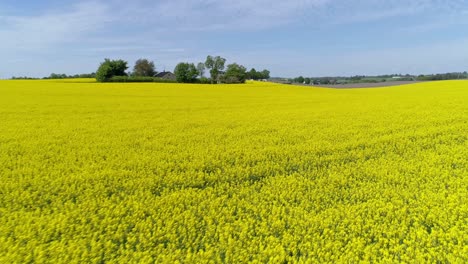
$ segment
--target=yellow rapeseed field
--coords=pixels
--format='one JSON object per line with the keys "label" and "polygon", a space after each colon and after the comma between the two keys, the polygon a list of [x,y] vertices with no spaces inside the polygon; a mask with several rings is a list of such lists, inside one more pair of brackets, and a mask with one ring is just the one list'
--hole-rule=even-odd
{"label": "yellow rapeseed field", "polygon": [[286,263],[355,263],[362,262],[467,263],[468,256],[468,81],[435,82],[389,88],[340,90],[290,86],[267,83],[250,83],[243,85],[99,84],[86,79],[65,81],[0,81],[0,263]]}

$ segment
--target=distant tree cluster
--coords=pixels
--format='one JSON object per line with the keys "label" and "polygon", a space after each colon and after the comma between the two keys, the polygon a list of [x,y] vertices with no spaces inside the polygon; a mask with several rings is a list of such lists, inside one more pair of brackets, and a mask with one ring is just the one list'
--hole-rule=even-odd
{"label": "distant tree cluster", "polygon": [[262,80],[271,78],[270,77],[270,71],[266,70],[266,69],[262,71],[257,72],[254,67],[247,73],[247,79],[258,80]]}
{"label": "distant tree cluster", "polygon": [[15,80],[35,80],[39,79],[39,78],[24,76],[14,76],[10,79]]}
{"label": "distant tree cluster", "polygon": [[[207,56],[205,62],[199,62],[196,67],[193,63],[182,62],[175,67],[174,73],[178,82],[189,83],[237,83],[244,83],[248,78],[247,70],[244,66],[234,63],[225,66],[226,62],[226,59],[219,56]],[[210,78],[206,78],[204,74],[207,69],[210,74]]]}
{"label": "distant tree cluster", "polygon": [[465,72],[457,72],[441,74],[423,75],[419,75],[417,78],[417,80],[422,81],[426,81],[445,80],[449,80],[466,79],[468,78],[468,74],[465,70]]}
{"label": "distant tree cluster", "polygon": [[[244,83],[247,79],[261,80],[270,78],[270,72],[266,70],[259,72],[252,68],[248,73],[244,66],[236,63],[226,65],[226,59],[219,56],[207,56],[206,60],[197,64],[186,62],[178,63],[174,70],[174,80],[181,83]],[[137,60],[133,68],[133,72],[126,72],[128,68],[128,62],[121,60],[114,60],[106,59],[100,65],[96,73],[96,81],[101,82],[166,82],[171,80],[162,80],[158,78],[156,68],[154,62],[144,59]],[[206,70],[210,73],[210,78],[205,77]]]}
{"label": "distant tree cluster", "polygon": [[[53,73],[43,79],[95,78],[99,82],[169,82],[192,83],[243,83],[247,80],[263,80],[270,79],[271,81],[290,84],[293,83],[322,85],[335,84],[358,83],[371,83],[391,81],[426,81],[447,80],[468,79],[468,72],[455,72],[439,74],[422,75],[398,74],[392,74],[371,76],[359,75],[347,77],[340,76],[334,77],[305,77],[301,76],[294,78],[270,78],[270,71],[266,70],[258,71],[254,68],[249,71],[242,65],[236,63],[232,63],[226,66],[226,59],[219,56],[207,56],[206,60],[195,65],[194,63],[182,62],[177,65],[174,70],[174,74],[169,73],[170,78],[162,78],[157,76],[158,73],[154,62],[147,59],[139,59],[136,61],[132,71],[128,72],[128,62],[123,60],[114,60],[106,59],[100,65],[96,73],[80,74],[69,75]],[[19,77],[14,76],[10,79],[17,80],[34,80],[39,78],[25,76]],[[210,75],[209,78],[204,75],[208,71]]]}
{"label": "distant tree cluster", "polygon": [[286,81],[280,80],[280,82],[290,83],[311,84],[320,84],[324,85],[335,84],[362,83],[374,83],[392,81],[392,82],[405,81],[424,81],[447,80],[468,79],[468,74],[465,70],[465,72],[457,72],[440,74],[422,75],[417,76],[408,74],[396,74],[380,75],[372,76],[358,75],[347,77],[340,76],[334,77],[305,77],[301,76],[294,78],[286,79]]}
{"label": "distant tree cluster", "polygon": [[96,80],[99,82],[162,82],[166,83],[171,82],[175,82],[175,80],[162,78],[156,76],[157,72],[154,62],[150,61],[146,59],[138,59],[135,64],[132,72],[127,72],[128,66],[128,62],[123,60],[115,60],[105,59],[100,65],[96,73]]}
{"label": "distant tree cluster", "polygon": [[96,73],[84,74],[75,74],[75,75],[59,74],[53,73],[48,76],[49,77],[45,77],[42,79],[68,79],[85,78],[96,78]]}
{"label": "distant tree cluster", "polygon": [[95,78],[97,74],[93,73],[83,74],[77,74],[71,75],[63,74],[51,73],[49,76],[40,78],[24,76],[20,77],[13,76],[11,79],[14,80],[29,80],[48,79],[69,79],[88,78]]}

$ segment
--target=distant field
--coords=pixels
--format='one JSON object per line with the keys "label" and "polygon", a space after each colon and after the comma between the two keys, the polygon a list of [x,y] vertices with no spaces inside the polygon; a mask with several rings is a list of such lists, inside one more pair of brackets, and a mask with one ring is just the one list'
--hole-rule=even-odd
{"label": "distant field", "polygon": [[207,263],[284,262],[339,263],[375,262],[468,263],[468,81],[431,82],[380,89],[330,89],[262,83],[239,85],[121,84],[101,84],[86,80],[61,81],[0,81],[0,263]]}

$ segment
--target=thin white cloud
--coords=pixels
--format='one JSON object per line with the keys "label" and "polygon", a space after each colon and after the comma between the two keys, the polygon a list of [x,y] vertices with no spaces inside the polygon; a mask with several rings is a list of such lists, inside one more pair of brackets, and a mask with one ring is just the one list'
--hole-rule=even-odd
{"label": "thin white cloud", "polygon": [[468,25],[468,10],[462,10],[458,11],[460,12],[441,15],[434,15],[425,21],[418,24],[411,25],[405,26],[407,27],[401,29],[401,32],[404,33],[414,34],[429,33],[435,31],[445,30],[450,28],[453,29],[458,29],[461,34]]}
{"label": "thin white cloud", "polygon": [[70,10],[57,10],[34,16],[4,16],[0,18],[3,26],[0,30],[1,39],[0,46],[3,50],[17,49],[34,50],[48,48],[52,45],[67,42],[72,42],[89,33],[102,29],[102,27],[112,19],[106,13],[106,6],[98,2],[85,2],[73,6]]}
{"label": "thin white cloud", "polygon": [[125,11],[125,17],[135,23],[156,25],[158,30],[163,31],[183,30],[188,31],[219,31],[223,30],[236,31],[256,31],[274,27],[295,24],[302,24],[313,25],[317,27],[331,25],[368,22],[404,16],[409,17],[417,14],[428,13],[454,13],[458,14],[467,9],[468,0],[415,0],[411,1],[403,0],[358,0],[354,1],[344,0],[259,0],[255,1],[249,0],[163,0],[159,1],[135,0],[133,6]]}
{"label": "thin white cloud", "polygon": [[[318,27],[368,22],[401,16],[412,16],[419,13],[435,11],[454,16],[462,16],[468,7],[468,0],[415,0],[411,1],[403,0],[359,0],[355,1],[343,0],[256,0],[162,0],[158,1],[142,0],[134,0],[131,5],[122,0],[101,1],[96,0],[74,5],[68,10],[53,10],[44,14],[32,16],[0,16],[2,42],[0,46],[3,50],[10,49],[41,49],[57,43],[78,41],[83,42],[90,42],[84,37],[94,32],[101,32],[108,33],[107,37],[115,43],[120,43],[122,36],[118,36],[119,27],[125,25],[134,27],[136,31],[143,32],[164,34],[180,30],[191,32],[196,31],[256,31],[288,25],[304,25]],[[416,29],[430,29],[439,26],[433,22],[423,22],[412,26]],[[165,35],[155,35],[152,39],[148,35],[146,40],[154,41],[165,37]],[[129,28],[124,34],[129,34]],[[133,45],[128,42],[127,46]]]}
{"label": "thin white cloud", "polygon": [[[311,49],[308,60],[302,53],[297,55],[285,52],[286,56],[276,56],[281,52],[269,51],[262,56],[262,51],[254,50],[249,61],[243,62],[235,58],[242,58],[245,51],[236,54],[230,47],[202,46],[211,40],[217,41],[218,33],[260,32],[266,29],[280,28],[293,31],[299,26],[303,28],[326,28],[332,34],[336,34],[335,29],[356,24],[367,26],[386,20],[396,21],[400,18],[411,23],[407,28],[407,32],[428,32],[454,26],[467,25],[468,0],[462,0],[293,0],[135,0],[130,3],[126,0],[90,0],[61,9],[55,9],[31,15],[19,15],[10,10],[0,10],[0,56],[8,65],[8,69],[0,69],[0,73],[18,73],[31,63],[22,63],[38,60],[49,67],[41,70],[40,74],[56,67],[53,56],[57,50],[56,62],[59,58],[80,57],[84,66],[88,60],[94,63],[102,58],[116,56],[128,59],[154,56],[161,59],[163,63],[170,65],[183,60],[191,61],[203,59],[204,54],[219,54],[247,65],[259,65],[266,68],[270,65],[278,70],[283,65],[294,65],[293,61],[309,60],[303,64],[308,66],[311,61],[319,60]],[[375,69],[374,65],[384,65],[384,63],[372,62],[371,56],[385,57],[389,54],[403,54],[382,49],[366,53],[363,57],[369,61],[369,65],[348,64],[356,69]],[[337,57],[336,61],[324,59],[323,65],[341,62]],[[420,55],[422,61],[429,62],[420,51],[415,53]],[[333,68],[324,66],[320,68],[335,72]],[[452,61],[459,61],[455,56],[449,56]],[[298,66],[285,70],[297,71]],[[198,39],[197,34],[203,35],[203,40]],[[345,69],[342,64],[334,67]],[[449,47],[460,50],[461,46]],[[290,61],[284,64],[279,60]],[[435,49],[426,49],[429,53]],[[430,55],[431,59],[440,59]],[[415,46],[408,42],[407,46]],[[417,67],[425,68],[422,64]]]}
{"label": "thin white cloud", "polygon": [[150,23],[158,25],[158,29],[194,31],[229,30],[254,31],[280,25],[288,24],[304,15],[307,15],[306,11],[314,10],[327,4],[331,0],[295,0],[291,1],[271,0],[260,0],[256,1],[240,0],[200,0],[196,1],[190,0],[164,0],[156,2],[148,1],[135,1],[132,9],[127,10],[126,15],[130,20],[136,23],[146,24]]}

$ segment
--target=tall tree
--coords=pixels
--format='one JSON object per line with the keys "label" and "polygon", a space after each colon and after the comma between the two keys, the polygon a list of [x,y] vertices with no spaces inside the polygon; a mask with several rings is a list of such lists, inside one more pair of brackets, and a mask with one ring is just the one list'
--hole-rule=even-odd
{"label": "tall tree", "polygon": [[223,58],[219,56],[213,57],[208,55],[205,64],[206,68],[210,70],[211,79],[211,83],[213,83],[215,81],[219,81],[218,77],[219,77],[220,72],[224,70],[226,59]]}
{"label": "tall tree", "polygon": [[146,59],[138,59],[135,64],[133,70],[133,75],[136,76],[151,77],[155,75],[156,73],[154,62],[150,61]]}
{"label": "tall tree", "polygon": [[205,67],[205,63],[201,62],[197,64],[197,69],[199,73],[200,77],[204,77],[205,69],[206,69]]}
{"label": "tall tree", "polygon": [[180,63],[175,67],[174,72],[175,76],[176,74],[176,78],[177,82],[186,83],[191,83],[195,82],[198,75],[198,71],[196,67],[193,63]]}
{"label": "tall tree", "polygon": [[124,72],[128,69],[127,62],[123,60],[115,60],[105,59],[105,61],[101,63],[96,73],[96,80],[99,82],[104,82],[115,76],[127,76],[126,72]]}

